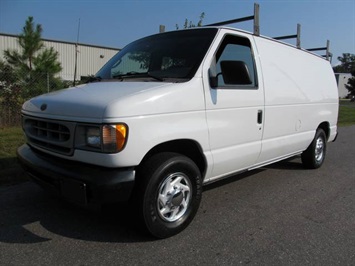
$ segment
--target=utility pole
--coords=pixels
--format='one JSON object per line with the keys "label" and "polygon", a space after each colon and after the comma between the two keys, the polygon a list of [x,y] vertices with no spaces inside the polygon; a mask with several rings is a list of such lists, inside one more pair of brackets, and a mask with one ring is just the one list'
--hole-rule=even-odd
{"label": "utility pole", "polygon": [[77,41],[75,45],[75,59],[74,74],[73,86],[77,85],[76,84],[76,80],[77,68],[77,62],[78,46],[79,39],[80,25],[80,17],[79,19],[78,28],[77,37]]}

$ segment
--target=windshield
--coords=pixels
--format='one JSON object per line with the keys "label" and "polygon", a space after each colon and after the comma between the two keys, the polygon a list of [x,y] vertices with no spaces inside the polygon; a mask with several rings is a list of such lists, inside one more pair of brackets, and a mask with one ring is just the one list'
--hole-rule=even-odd
{"label": "windshield", "polygon": [[209,47],[216,34],[217,29],[202,29],[175,31],[150,36],[136,41],[128,45],[107,62],[108,63],[94,76],[101,79],[113,79],[117,78],[126,79],[145,77],[161,81],[173,79],[185,81],[192,78],[195,74]]}

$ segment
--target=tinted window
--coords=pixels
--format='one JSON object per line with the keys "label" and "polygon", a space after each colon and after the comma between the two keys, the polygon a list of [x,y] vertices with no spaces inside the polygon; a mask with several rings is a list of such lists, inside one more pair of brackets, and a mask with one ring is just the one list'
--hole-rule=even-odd
{"label": "tinted window", "polygon": [[[257,85],[256,80],[256,76],[253,55],[250,42],[248,39],[240,37],[233,36],[228,34],[223,41],[216,55],[216,73],[222,73],[221,66],[221,61],[239,61],[245,64],[248,70],[251,82],[250,87],[256,87]],[[222,75],[218,75],[218,86],[225,86],[226,84],[224,80]],[[239,84],[232,84],[235,85],[241,85]]]}

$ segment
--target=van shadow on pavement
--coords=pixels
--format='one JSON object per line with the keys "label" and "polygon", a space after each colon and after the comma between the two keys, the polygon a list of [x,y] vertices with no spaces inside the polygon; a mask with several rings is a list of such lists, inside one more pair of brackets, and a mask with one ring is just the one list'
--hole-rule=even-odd
{"label": "van shadow on pavement", "polygon": [[0,188],[0,242],[9,243],[35,243],[49,241],[53,238],[53,234],[65,237],[90,241],[115,242],[143,242],[153,240],[150,236],[139,230],[133,219],[129,209],[124,205],[109,206],[103,209],[97,210],[87,210],[73,205],[62,200],[49,195],[36,185],[31,182],[27,182],[14,186],[6,186]]}

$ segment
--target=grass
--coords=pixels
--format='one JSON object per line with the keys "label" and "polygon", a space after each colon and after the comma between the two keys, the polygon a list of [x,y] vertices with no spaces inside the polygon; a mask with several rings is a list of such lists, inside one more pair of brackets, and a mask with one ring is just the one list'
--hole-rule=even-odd
{"label": "grass", "polygon": [[[25,138],[22,131],[21,127],[10,127],[8,128],[0,128],[0,185],[6,185],[19,183],[27,180],[27,178],[17,161],[16,156],[16,151],[18,147],[25,143]],[[338,126],[344,126],[355,125],[355,102],[351,102],[347,100],[340,100]]]}
{"label": "grass", "polygon": [[347,126],[354,125],[355,123],[355,102],[351,102],[348,100],[340,100],[339,112],[338,125],[339,126]]}
{"label": "grass", "polygon": [[0,185],[7,184],[13,184],[27,180],[27,178],[24,173],[17,161],[16,156],[16,152],[17,148],[25,142],[25,139],[21,127],[10,127],[8,128],[0,128]]}

